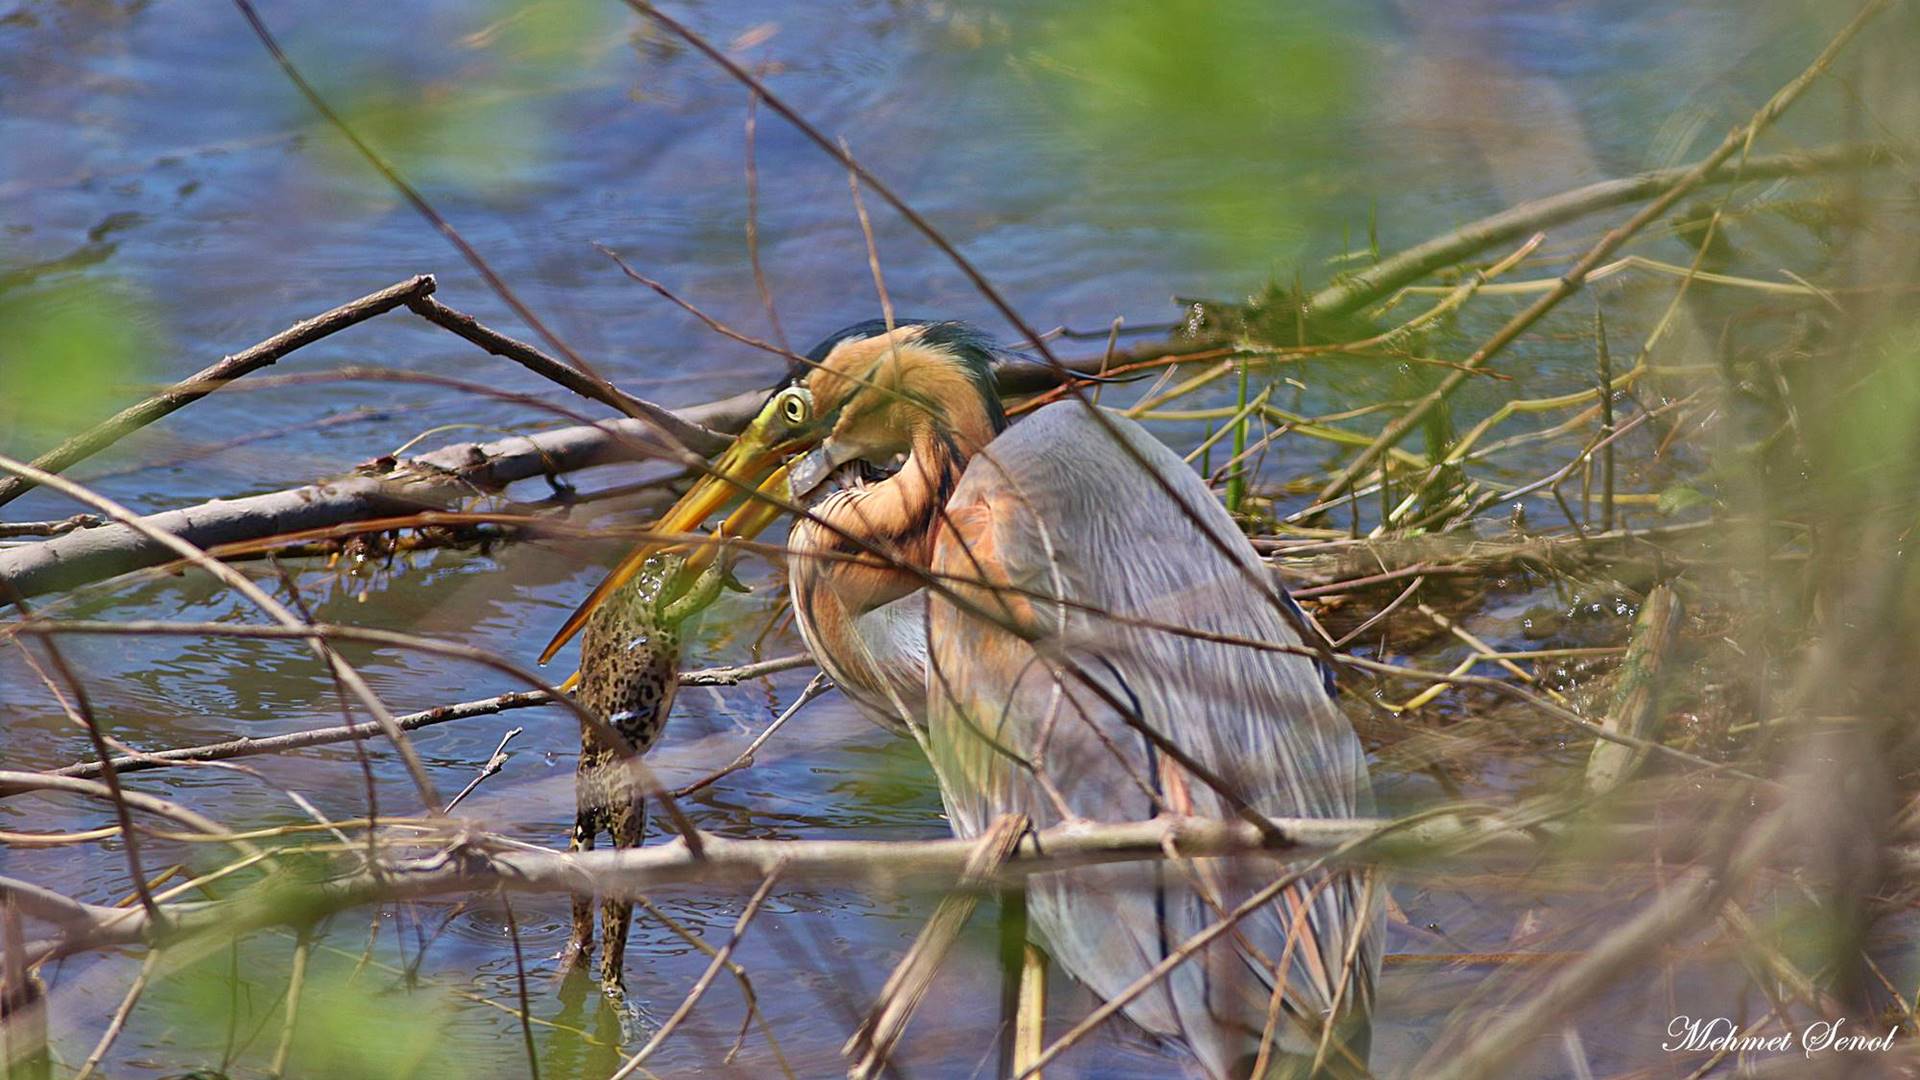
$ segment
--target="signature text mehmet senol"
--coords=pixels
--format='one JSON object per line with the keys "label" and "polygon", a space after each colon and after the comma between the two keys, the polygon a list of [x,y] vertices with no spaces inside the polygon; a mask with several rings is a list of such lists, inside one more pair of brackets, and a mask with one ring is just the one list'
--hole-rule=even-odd
{"label": "signature text mehmet senol", "polygon": [[1890,1048],[1897,1028],[1889,1028],[1884,1035],[1873,1035],[1846,1030],[1847,1019],[1815,1022],[1800,1030],[1769,1035],[1745,1034],[1729,1017],[1699,1018],[1682,1015],[1673,1018],[1667,1032],[1669,1039],[1661,1045],[1664,1051],[1754,1052],[1777,1053],[1800,1049],[1809,1057],[1824,1052],[1886,1051]]}

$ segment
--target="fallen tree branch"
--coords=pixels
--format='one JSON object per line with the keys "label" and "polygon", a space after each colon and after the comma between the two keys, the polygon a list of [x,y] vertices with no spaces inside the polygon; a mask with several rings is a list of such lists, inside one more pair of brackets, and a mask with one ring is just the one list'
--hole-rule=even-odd
{"label": "fallen tree branch", "polygon": [[[378,518],[457,507],[481,492],[499,491],[515,481],[641,458],[636,441],[648,434],[649,424],[631,418],[479,443],[458,443],[413,458],[376,460],[350,476],[243,498],[217,500],[149,516],[144,522],[203,549]],[[174,553],[133,528],[118,524],[76,530],[47,540],[0,549],[0,576],[29,598],[171,561]],[[758,389],[679,413],[687,421],[735,431],[745,423],[766,397]]]}

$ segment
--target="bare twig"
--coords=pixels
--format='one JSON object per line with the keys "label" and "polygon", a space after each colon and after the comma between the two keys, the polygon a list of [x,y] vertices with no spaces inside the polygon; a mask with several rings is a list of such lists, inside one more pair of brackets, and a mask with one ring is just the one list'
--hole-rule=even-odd
{"label": "bare twig", "polygon": [[[831,680],[823,673],[817,673],[801,691],[790,705],[784,710],[738,755],[724,767],[676,790],[675,796],[684,798],[709,786],[728,775],[752,766],[756,752],[790,719],[811,701],[832,688]],[[682,685],[688,684],[683,676]],[[808,663],[812,658],[803,657]]]}
{"label": "bare twig", "polygon": [[621,1080],[632,1075],[670,1036],[692,1011],[718,974],[728,963],[735,948],[760,907],[768,897],[782,870],[781,864],[775,863],[750,898],[735,923],[730,939],[713,957],[686,997],[648,1042],[611,1075],[610,1080]]}
{"label": "bare twig", "polygon": [[776,355],[795,363],[805,363],[804,359],[787,348],[752,337],[725,324],[678,295],[662,283],[641,273],[630,265],[620,254],[607,246],[595,243],[594,247],[613,262],[630,279],[645,286],[698,320],[715,333],[750,347]]}
{"label": "bare twig", "polygon": [[746,189],[745,241],[755,284],[775,340],[783,350],[792,351],[782,326],[762,262],[758,223],[759,189],[756,146],[757,115],[759,100],[758,92],[750,92],[744,126],[744,166]]}
{"label": "bare twig", "polygon": [[[225,760],[343,742],[379,732],[374,724],[319,728],[264,738],[245,738],[116,757],[113,763],[125,773],[204,761]],[[396,716],[397,724],[408,731],[470,718],[554,703],[553,697],[545,689],[507,693]],[[694,670],[681,676],[682,686],[724,686],[812,665],[812,659],[804,654],[741,666]],[[83,760],[51,771],[47,775],[88,777],[98,775],[99,762]]]}
{"label": "bare twig", "polygon": [[[293,351],[418,298],[427,298],[437,286],[433,275],[419,275],[299,322],[278,334],[214,364],[69,439],[33,460],[35,468],[58,473],[110,446],[129,433],[147,425],[219,389],[228,382],[272,364]],[[0,478],[0,506],[33,488],[33,481],[17,475]]]}
{"label": "bare twig", "polygon": [[450,813],[460,802],[486,779],[496,774],[503,768],[508,756],[506,746],[513,739],[523,733],[524,729],[520,727],[515,727],[504,734],[495,750],[477,774],[445,807],[445,812]]}
{"label": "bare twig", "polygon": [[[525,343],[495,331],[468,314],[446,306],[434,297],[424,295],[408,299],[406,306],[420,316],[495,355],[503,356],[583,397],[606,404],[630,416],[645,416],[649,422],[667,430],[680,445],[701,454],[713,454],[724,448],[728,438],[664,408],[634,396],[605,381],[592,378]],[[660,446],[657,452],[664,457],[676,457],[671,447]]]}

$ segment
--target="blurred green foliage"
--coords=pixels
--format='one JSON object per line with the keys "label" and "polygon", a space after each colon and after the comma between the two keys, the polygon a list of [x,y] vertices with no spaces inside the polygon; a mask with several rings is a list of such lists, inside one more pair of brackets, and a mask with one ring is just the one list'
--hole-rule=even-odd
{"label": "blurred green foliage", "polygon": [[[340,57],[366,56],[366,52],[315,42],[296,50],[296,55],[326,56],[330,62],[311,71],[322,94],[354,131],[414,183],[432,191],[455,191],[474,197],[511,195],[541,159],[556,149],[551,139],[569,129],[560,115],[568,91],[579,88],[582,75],[621,42],[615,7],[548,0],[532,3],[496,0],[476,7],[454,32],[450,55],[427,68],[405,54],[385,54],[381,61],[338,63]],[[367,167],[357,151],[300,102],[298,121],[313,131],[312,143],[326,168],[350,177],[360,178]]]}
{"label": "blurred green foliage", "polygon": [[[356,969],[353,959],[316,946],[302,988],[286,1075],[341,1079],[469,1076],[475,1061],[499,1060],[501,1068],[486,1075],[515,1075],[526,1064],[517,1044],[497,1045],[485,1031],[466,1033],[451,1024],[456,1001],[450,992],[427,983],[408,989],[377,969]],[[149,994],[169,1019],[174,1041],[184,1050],[208,1055],[207,1065],[246,1074],[252,1067],[233,1068],[235,1061],[265,1068],[281,1037],[292,944],[285,936],[263,935],[239,943],[237,958],[220,948],[156,984]]]}
{"label": "blurred green foliage", "polygon": [[1826,494],[1837,502],[1856,500],[1867,503],[1894,483],[1896,490],[1904,490],[1913,477],[1916,452],[1920,448],[1920,374],[1920,324],[1907,323],[1864,345],[1866,362],[1858,388],[1845,396],[1831,415],[1814,419],[1814,464],[1831,487]]}
{"label": "blurred green foliage", "polygon": [[151,312],[127,289],[112,280],[73,277],[35,288],[0,291],[0,447],[32,454],[106,416],[132,400],[150,358],[165,347],[155,337]]}
{"label": "blurred green foliage", "polygon": [[1201,239],[1235,262],[1284,266],[1323,225],[1317,218],[1321,194],[1291,180],[1310,174],[1307,165],[1330,156],[1350,129],[1350,111],[1362,105],[1360,33],[1353,7],[1318,0],[1281,4],[1265,0],[1070,0],[1024,16],[1035,24],[1014,34],[1024,66],[1033,72],[1064,133],[1089,144],[1086,169],[1163,178],[1174,207]]}

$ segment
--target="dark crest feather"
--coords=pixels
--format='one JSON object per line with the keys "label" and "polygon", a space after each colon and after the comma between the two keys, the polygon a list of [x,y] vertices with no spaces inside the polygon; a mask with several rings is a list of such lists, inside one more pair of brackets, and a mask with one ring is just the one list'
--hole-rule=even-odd
{"label": "dark crest feather", "polygon": [[[995,432],[1003,431],[1007,424],[996,383],[996,373],[1001,364],[1023,360],[1019,355],[1001,347],[990,335],[964,322],[903,317],[895,320],[895,327],[922,326],[921,343],[940,349],[959,359],[985,404]],[[805,355],[810,364],[796,363],[790,366],[786,385],[803,381],[813,364],[821,363],[840,343],[883,335],[887,328],[885,319],[870,319],[844,327],[823,339]]]}

